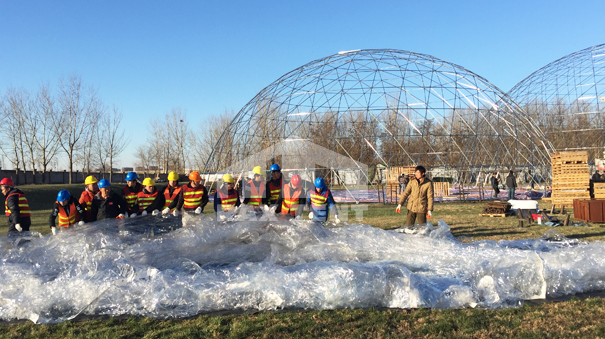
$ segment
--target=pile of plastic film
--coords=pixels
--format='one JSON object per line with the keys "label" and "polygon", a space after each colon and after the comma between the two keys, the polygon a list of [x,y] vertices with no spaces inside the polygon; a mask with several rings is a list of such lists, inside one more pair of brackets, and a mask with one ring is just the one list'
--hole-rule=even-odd
{"label": "pile of plastic film", "polygon": [[0,237],[0,320],[28,319],[40,323],[59,322],[85,315],[134,315],[152,317],[189,317],[200,313],[290,309],[325,309],[378,307],[401,308],[463,308],[468,307],[499,308],[519,305],[523,300],[569,295],[581,292],[600,291],[605,289],[605,247],[602,242],[583,243],[571,241],[555,233],[540,239],[509,241],[462,241],[452,236],[448,225],[441,221],[436,227],[429,224],[414,228],[387,231],[361,224],[347,224],[343,227],[333,227],[306,220],[279,221],[273,217],[257,218],[253,213],[222,217],[198,216],[173,217],[149,216],[132,219],[101,221],[47,236],[33,234],[18,240]]}

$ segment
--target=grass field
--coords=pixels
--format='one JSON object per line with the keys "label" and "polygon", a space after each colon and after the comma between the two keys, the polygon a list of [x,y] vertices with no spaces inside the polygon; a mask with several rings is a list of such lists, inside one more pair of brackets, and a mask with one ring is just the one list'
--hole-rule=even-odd
{"label": "grass field", "polygon": [[[218,337],[235,338],[285,338],[294,337],[365,338],[417,337],[422,338],[482,338],[503,337],[526,338],[588,338],[605,337],[605,302],[599,298],[589,298],[508,309],[496,310],[467,309],[463,310],[382,310],[368,309],[298,312],[285,312],[219,316],[201,316],[189,319],[165,320],[132,317],[121,319],[114,318],[63,323],[54,325],[35,325],[29,322],[0,326],[0,337],[51,338],[210,338]],[[503,218],[478,217],[483,205],[479,203],[448,203],[435,205],[432,222],[442,219],[451,226],[453,235],[470,237],[475,240],[489,239],[493,240],[531,238],[539,237],[552,228],[535,224],[528,227],[518,228],[518,219],[513,217]],[[49,232],[48,217],[57,192],[65,187],[73,194],[79,196],[83,185],[37,185],[19,187],[25,192],[33,212],[31,229],[45,234]],[[396,215],[394,205],[371,204],[365,213],[362,223],[385,229],[391,229],[403,225],[406,211]],[[556,227],[565,236],[589,241],[605,239],[605,229],[596,224],[589,227]],[[355,212],[349,212],[349,222],[355,222]],[[545,203],[539,203],[543,209],[551,206]],[[1,225],[0,232],[6,232],[6,225]],[[205,212],[210,213],[212,208],[208,207]]]}

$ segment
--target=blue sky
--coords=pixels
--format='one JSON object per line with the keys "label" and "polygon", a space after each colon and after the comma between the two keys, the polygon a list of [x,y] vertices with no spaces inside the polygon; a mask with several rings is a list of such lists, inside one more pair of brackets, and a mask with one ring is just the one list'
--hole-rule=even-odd
{"label": "blue sky", "polygon": [[501,89],[507,91],[534,71],[557,59],[575,51],[605,42],[605,24],[602,1],[304,1],[16,1],[0,0],[0,95],[10,86],[23,87],[34,93],[42,82],[56,87],[58,80],[71,74],[81,75],[84,83],[96,87],[101,98],[109,105],[115,104],[122,109],[129,130],[140,130],[132,139],[131,146],[121,157],[120,166],[133,166],[134,148],[145,139],[145,128],[150,117],[159,118],[177,107],[186,111],[188,119],[196,128],[210,115],[222,114],[226,109],[237,111],[259,91],[284,74],[308,62],[345,50],[379,48],[389,48],[429,54],[464,67],[484,77]]}

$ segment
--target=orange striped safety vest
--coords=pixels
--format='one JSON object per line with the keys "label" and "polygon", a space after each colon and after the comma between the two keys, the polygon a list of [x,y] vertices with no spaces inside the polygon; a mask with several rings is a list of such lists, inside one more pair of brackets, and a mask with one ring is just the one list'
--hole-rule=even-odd
{"label": "orange striped safety vest", "polygon": [[147,207],[157,198],[158,194],[158,190],[154,188],[154,193],[151,194],[147,193],[143,190],[137,194],[137,198],[139,207],[139,212],[142,212]]}
{"label": "orange striped safety vest", "polygon": [[274,204],[278,199],[281,192],[283,185],[284,187],[284,182],[283,178],[281,178],[279,186],[275,186],[272,179],[269,183],[270,197],[270,204]]}
{"label": "orange striped safety vest", "polygon": [[188,210],[197,209],[197,207],[201,207],[202,201],[205,191],[204,185],[200,185],[195,188],[192,188],[187,185],[182,186],[183,196],[183,208]]}
{"label": "orange striped safety vest", "polygon": [[170,196],[170,186],[167,186],[164,191],[165,203],[165,208],[169,207],[169,206],[176,198],[180,192],[183,186],[178,186],[178,185],[174,188],[172,196],[171,194]]}
{"label": "orange striped safety vest", "polygon": [[315,189],[310,190],[312,191],[310,195],[311,200],[311,204],[313,208],[318,210],[322,209],[326,206],[328,197],[330,192],[329,188],[322,194],[318,194]]}
{"label": "orange striped safety vest", "polygon": [[11,213],[11,212],[8,207],[7,202],[8,198],[11,196],[16,195],[19,197],[18,204],[20,211],[20,216],[23,217],[30,217],[31,215],[30,209],[28,203],[28,202],[23,193],[16,193],[18,192],[10,194],[6,197],[5,204],[5,215],[10,217]]}
{"label": "orange striped safety vest", "polygon": [[297,188],[293,190],[288,184],[283,187],[283,199],[281,209],[281,214],[291,214],[292,216],[296,216],[297,211],[299,207],[299,200],[302,193],[302,187]]}
{"label": "orange striped safety vest", "polygon": [[[128,186],[123,186],[124,197],[127,203],[127,207],[130,208],[135,205],[137,201],[138,193],[142,190],[141,186],[135,185],[135,189],[131,190]],[[139,187],[139,191],[136,190],[137,187]]]}
{"label": "orange striped safety vest", "polygon": [[94,194],[87,190],[83,191],[79,200],[80,206],[81,204],[84,208],[87,214],[88,220],[91,220],[91,207],[92,201],[94,197]]}
{"label": "orange striped safety vest", "polygon": [[237,192],[235,189],[231,190],[229,194],[227,194],[221,189],[219,189],[218,192],[221,199],[221,207],[225,213],[226,212],[232,210],[235,206],[238,196],[237,197]]}
{"label": "orange striped safety vest", "polygon": [[262,182],[259,186],[258,190],[255,185],[253,180],[251,180],[247,182],[250,185],[251,189],[251,194],[249,198],[248,204],[251,205],[259,206],[262,202],[263,196],[265,192],[265,186]]}
{"label": "orange striped safety vest", "polygon": [[75,203],[72,202],[69,206],[69,210],[70,212],[68,216],[64,208],[60,205],[58,201],[56,202],[59,207],[58,212],[59,210],[58,219],[58,225],[66,228],[78,222],[80,219],[79,213],[78,213],[76,208]]}

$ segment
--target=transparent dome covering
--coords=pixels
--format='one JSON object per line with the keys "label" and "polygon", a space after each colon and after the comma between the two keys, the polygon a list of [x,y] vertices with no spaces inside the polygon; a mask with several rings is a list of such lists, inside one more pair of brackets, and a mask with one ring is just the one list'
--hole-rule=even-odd
{"label": "transparent dome covering", "polygon": [[[429,168],[443,166],[460,171],[476,171],[506,168],[543,166],[548,163],[548,144],[543,142],[543,134],[508,96],[485,79],[462,67],[428,55],[396,50],[383,49],[348,51],[313,61],[286,74],[262,90],[240,110],[220,138],[206,164],[206,171],[250,171],[254,162],[242,161],[269,149],[261,159],[277,162],[285,154],[296,153],[299,162],[291,167],[309,168],[366,165],[409,166],[421,164]],[[319,146],[333,155],[334,160],[326,161],[326,155],[321,152],[321,161],[316,161],[317,148],[309,144]],[[341,156],[354,161],[354,165],[344,165]]]}
{"label": "transparent dome covering", "polygon": [[561,58],[543,67],[520,82],[509,92],[510,97],[526,111],[529,118],[536,122],[553,146],[559,151],[587,150],[589,154],[589,159],[600,158],[605,144],[605,124],[604,120],[605,106],[605,43],[578,51]]}

